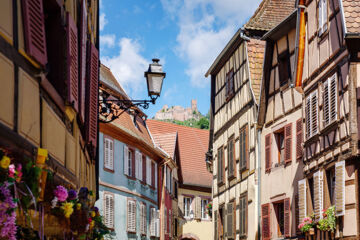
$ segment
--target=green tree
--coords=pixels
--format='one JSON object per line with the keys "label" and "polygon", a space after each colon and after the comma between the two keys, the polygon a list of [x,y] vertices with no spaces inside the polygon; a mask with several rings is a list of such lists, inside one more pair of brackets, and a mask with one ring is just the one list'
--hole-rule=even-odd
{"label": "green tree", "polygon": [[198,125],[200,129],[209,129],[209,121],[206,117],[202,117],[198,122],[197,125]]}

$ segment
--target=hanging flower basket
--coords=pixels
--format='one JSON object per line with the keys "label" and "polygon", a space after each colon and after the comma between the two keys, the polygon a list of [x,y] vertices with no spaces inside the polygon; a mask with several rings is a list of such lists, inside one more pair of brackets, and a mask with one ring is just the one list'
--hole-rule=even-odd
{"label": "hanging flower basket", "polygon": [[302,221],[298,226],[298,228],[301,232],[305,233],[309,233],[310,235],[314,235],[314,228],[315,224],[314,221],[313,216],[309,217],[305,217]]}
{"label": "hanging flower basket", "polygon": [[208,203],[206,206],[207,212],[209,217],[212,218],[212,203]]}
{"label": "hanging flower basket", "polygon": [[335,206],[332,206],[327,209],[324,209],[323,212],[323,218],[319,220],[317,227],[320,231],[324,231],[335,232],[336,228],[336,221],[335,210]]}

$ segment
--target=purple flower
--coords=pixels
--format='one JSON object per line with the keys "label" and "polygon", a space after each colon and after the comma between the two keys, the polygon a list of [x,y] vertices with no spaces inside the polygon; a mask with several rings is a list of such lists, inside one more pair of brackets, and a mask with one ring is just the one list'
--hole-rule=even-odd
{"label": "purple flower", "polygon": [[93,209],[95,212],[96,213],[100,210],[96,207],[93,208]]}
{"label": "purple flower", "polygon": [[66,188],[60,185],[54,190],[54,195],[57,197],[58,201],[62,202],[66,201],[66,200],[68,196],[68,192]]}
{"label": "purple flower", "polygon": [[75,200],[77,197],[77,192],[74,190],[72,189],[68,191],[68,199],[71,200]]}

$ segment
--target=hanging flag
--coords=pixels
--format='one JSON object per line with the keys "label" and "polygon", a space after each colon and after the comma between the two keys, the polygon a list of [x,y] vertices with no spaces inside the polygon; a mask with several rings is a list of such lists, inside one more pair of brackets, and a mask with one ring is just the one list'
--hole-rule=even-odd
{"label": "hanging flag", "polygon": [[296,71],[295,88],[299,93],[303,93],[302,83],[303,69],[304,64],[305,44],[306,31],[305,12],[305,8],[304,3],[305,5],[305,0],[299,0],[298,8],[299,14],[298,35],[298,44],[297,42],[298,47],[297,64]]}

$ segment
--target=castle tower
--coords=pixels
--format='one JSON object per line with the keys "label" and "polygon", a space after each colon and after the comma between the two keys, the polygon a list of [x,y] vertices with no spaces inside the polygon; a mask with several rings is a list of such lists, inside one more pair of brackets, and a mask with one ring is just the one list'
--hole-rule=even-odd
{"label": "castle tower", "polygon": [[192,99],[191,102],[191,109],[193,113],[194,111],[198,112],[197,105],[197,100],[196,99]]}

